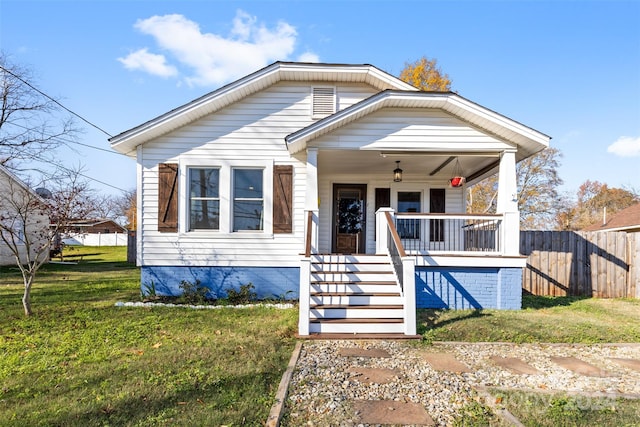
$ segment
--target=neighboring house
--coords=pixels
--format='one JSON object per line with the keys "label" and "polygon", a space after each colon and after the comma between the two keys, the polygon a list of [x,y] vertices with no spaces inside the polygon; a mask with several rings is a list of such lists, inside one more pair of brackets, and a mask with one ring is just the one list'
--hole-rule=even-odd
{"label": "neighboring house", "polygon": [[[314,64],[277,62],[110,139],[112,148],[137,159],[138,218],[137,253],[143,286],[153,283],[158,293],[179,295],[181,281],[200,282],[210,288],[212,296],[225,297],[225,290],[252,282],[260,298],[292,294],[300,299],[299,334],[326,333],[390,333],[412,335],[416,332],[415,307],[484,308],[521,309],[521,280],[525,259],[519,255],[519,214],[517,204],[516,163],[548,147],[550,137],[453,93],[422,92],[371,65]],[[466,214],[465,187],[499,172],[497,215]]]}
{"label": "neighboring house", "polygon": [[64,236],[64,243],[68,245],[107,246],[127,246],[127,229],[110,219],[87,219],[83,220],[71,220],[62,232]]}
{"label": "neighboring house", "polygon": [[[21,262],[26,262],[26,241],[31,245],[31,256],[35,255],[38,248],[47,243],[46,227],[49,221],[48,217],[33,206],[42,200],[38,194],[4,166],[0,165],[0,220],[3,224],[3,228],[10,228],[15,231],[11,233],[3,231],[6,238],[16,237],[16,247],[19,251]],[[0,238],[0,265],[15,265],[16,261],[14,253]]]}
{"label": "neighboring house", "polygon": [[633,232],[640,232],[640,203],[637,203],[620,211],[613,215],[609,218],[604,220],[602,223],[597,223],[585,228],[583,231],[610,231]]}

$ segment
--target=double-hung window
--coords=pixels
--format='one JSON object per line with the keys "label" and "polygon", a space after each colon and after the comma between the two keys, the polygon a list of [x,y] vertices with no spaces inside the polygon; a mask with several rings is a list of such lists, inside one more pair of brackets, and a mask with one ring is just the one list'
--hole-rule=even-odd
{"label": "double-hung window", "polygon": [[219,230],[220,222],[220,170],[217,168],[189,168],[189,175],[188,179],[189,189],[189,230]]}
{"label": "double-hung window", "polygon": [[264,230],[264,195],[263,188],[264,174],[264,169],[250,168],[252,169],[234,168],[232,177],[233,199],[233,216],[232,220],[233,224],[233,231]]}

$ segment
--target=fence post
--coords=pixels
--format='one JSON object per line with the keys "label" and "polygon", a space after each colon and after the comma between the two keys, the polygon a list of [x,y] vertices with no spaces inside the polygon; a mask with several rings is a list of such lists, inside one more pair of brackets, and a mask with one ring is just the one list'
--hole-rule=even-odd
{"label": "fence post", "polygon": [[127,262],[135,265],[137,256],[136,234],[136,230],[129,230],[127,236]]}

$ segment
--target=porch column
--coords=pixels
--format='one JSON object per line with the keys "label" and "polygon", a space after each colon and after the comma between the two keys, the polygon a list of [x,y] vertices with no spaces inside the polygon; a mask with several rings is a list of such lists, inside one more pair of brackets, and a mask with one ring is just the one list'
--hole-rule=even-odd
{"label": "porch column", "polygon": [[517,202],[517,186],[515,150],[511,151],[504,151],[501,155],[499,169],[499,177],[497,203],[497,213],[503,215],[502,234],[502,251],[504,255],[513,256],[519,255],[519,236],[520,232],[519,223],[519,212]]}
{"label": "porch column", "polygon": [[317,173],[318,153],[318,148],[308,148],[307,151],[306,180],[306,197],[305,210],[312,211],[318,211],[318,177]]}
{"label": "porch column", "polygon": [[309,211],[313,212],[312,245],[312,249],[316,251],[318,250],[318,238],[319,216],[318,178],[317,170],[318,162],[318,148],[308,148],[307,151],[306,178],[306,190],[305,211]]}

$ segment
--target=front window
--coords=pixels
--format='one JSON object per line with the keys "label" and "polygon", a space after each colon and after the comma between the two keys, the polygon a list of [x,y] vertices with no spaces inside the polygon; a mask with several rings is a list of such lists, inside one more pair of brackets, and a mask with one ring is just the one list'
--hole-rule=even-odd
{"label": "front window", "polygon": [[263,177],[263,169],[233,169],[233,231],[259,230],[263,230],[264,220]]}
{"label": "front window", "polygon": [[213,168],[189,168],[189,216],[190,220],[189,225],[190,230],[204,229],[219,230],[220,205],[219,190],[219,169]]}
{"label": "front window", "polygon": [[[409,213],[419,213],[421,210],[421,192],[398,192],[398,212]],[[402,219],[398,221],[397,230],[401,239],[420,239],[420,219]]]}

